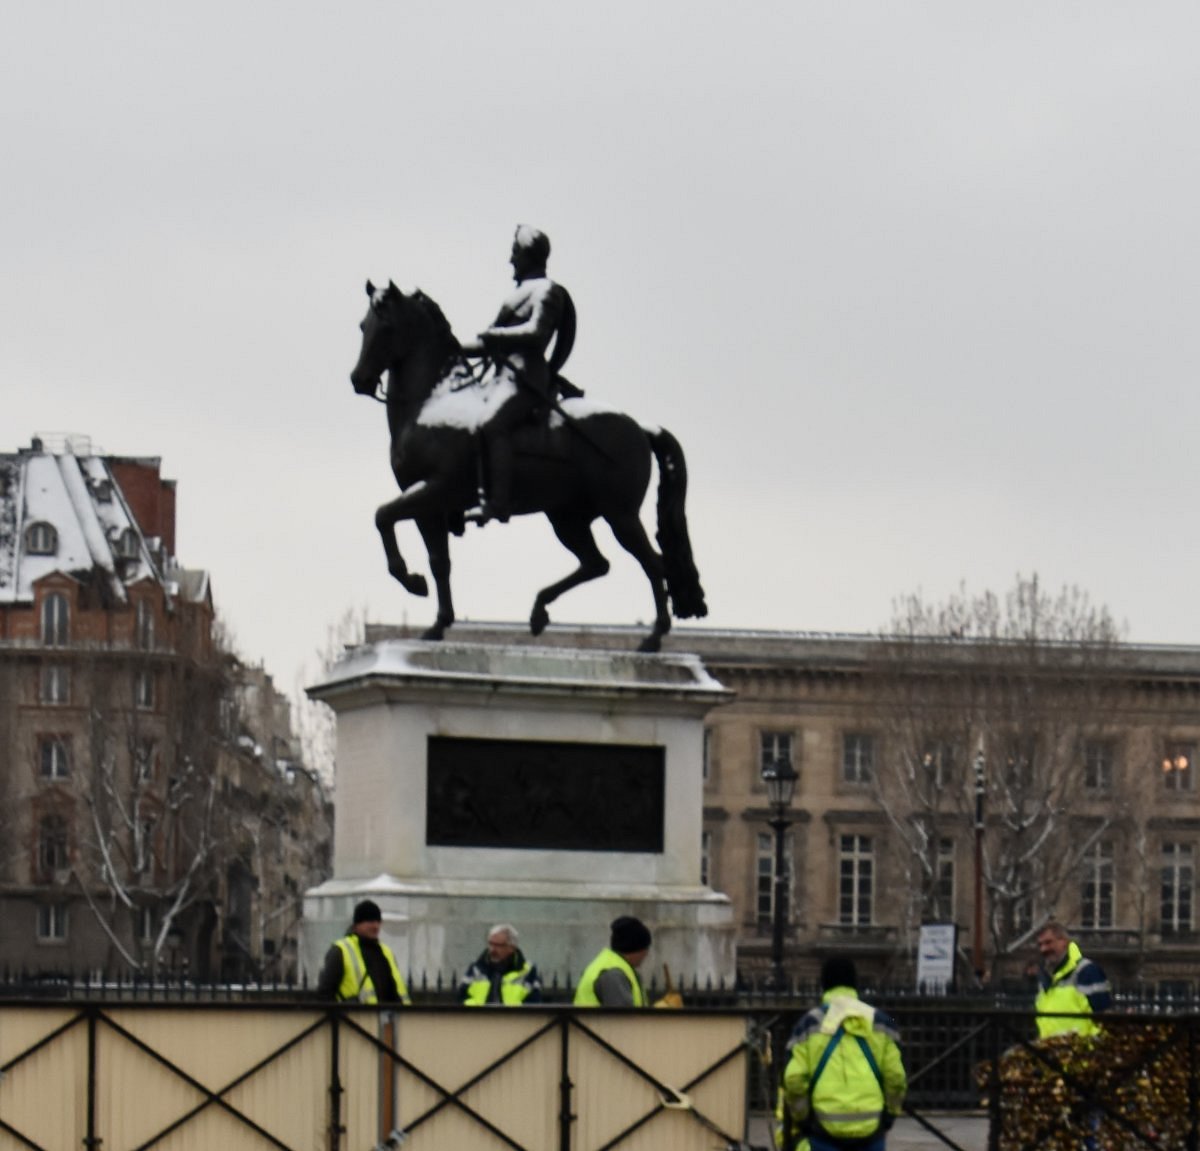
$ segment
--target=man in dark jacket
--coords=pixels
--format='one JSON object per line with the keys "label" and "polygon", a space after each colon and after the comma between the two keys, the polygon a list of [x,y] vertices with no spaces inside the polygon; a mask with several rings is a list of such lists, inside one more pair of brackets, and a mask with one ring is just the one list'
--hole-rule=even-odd
{"label": "man in dark jacket", "polygon": [[498,924],[488,931],[486,948],[466,972],[459,986],[459,999],[468,1006],[497,1005],[512,1006],[540,1003],[542,999],[540,979],[536,967],[529,962],[519,948],[517,930],[510,924]]}
{"label": "man in dark jacket", "polygon": [[317,994],[320,998],[374,1004],[407,1004],[411,1003],[406,986],[391,949],[379,940],[382,924],[381,910],[372,900],[364,900],[354,908],[352,925],[346,935],[333,943],[327,952],[317,987]]}
{"label": "man in dark jacket", "polygon": [[637,970],[645,960],[652,942],[652,933],[642,921],[633,916],[620,916],[610,926],[610,944],[593,959],[581,976],[574,998],[575,1006],[600,1007],[643,1007],[647,1005],[646,996]]}

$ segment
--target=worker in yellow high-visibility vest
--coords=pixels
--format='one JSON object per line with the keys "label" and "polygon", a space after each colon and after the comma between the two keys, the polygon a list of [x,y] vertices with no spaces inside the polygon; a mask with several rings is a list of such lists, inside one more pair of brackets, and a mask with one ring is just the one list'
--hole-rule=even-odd
{"label": "worker in yellow high-visibility vest", "polygon": [[646,997],[637,971],[647,956],[652,940],[651,932],[641,920],[631,916],[620,916],[610,924],[610,944],[597,955],[584,971],[574,997],[575,1006],[646,1007]]}
{"label": "worker in yellow high-visibility vest", "polygon": [[1085,958],[1062,924],[1050,920],[1038,931],[1037,942],[1043,965],[1039,974],[1039,991],[1035,1003],[1039,1038],[1070,1032],[1085,1035],[1095,1034],[1099,1029],[1092,1016],[1112,1007],[1111,986],[1100,966],[1093,961]]}
{"label": "worker in yellow high-visibility vest", "polygon": [[529,962],[518,945],[518,931],[513,925],[505,923],[493,926],[488,933],[486,948],[468,969],[460,982],[459,999],[468,1006],[500,1005],[509,1006],[541,1003],[541,982],[536,966]]}
{"label": "worker in yellow high-visibility vest", "polygon": [[407,988],[391,949],[380,941],[382,914],[375,901],[363,900],[354,908],[352,925],[346,935],[334,941],[326,955],[317,988],[318,997],[340,1001],[355,1001],[366,1004],[411,1004]]}

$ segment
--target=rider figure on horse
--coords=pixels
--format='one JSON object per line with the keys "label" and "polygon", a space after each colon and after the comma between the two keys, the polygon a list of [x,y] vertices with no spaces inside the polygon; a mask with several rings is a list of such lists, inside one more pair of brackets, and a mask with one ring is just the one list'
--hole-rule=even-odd
{"label": "rider figure on horse", "polygon": [[[557,375],[570,353],[575,334],[575,309],[567,290],[547,277],[546,266],[550,252],[549,237],[535,228],[523,224],[516,228],[510,259],[516,286],[502,304],[494,324],[462,348],[467,355],[492,357],[497,380],[510,379],[514,386],[513,394],[487,419],[481,431],[489,480],[479,508],[467,513],[466,519],[482,524],[491,519],[508,521],[513,463],[513,432],[537,413],[541,416],[557,406],[560,387],[574,390]],[[556,344],[548,364],[544,355],[553,338]]]}

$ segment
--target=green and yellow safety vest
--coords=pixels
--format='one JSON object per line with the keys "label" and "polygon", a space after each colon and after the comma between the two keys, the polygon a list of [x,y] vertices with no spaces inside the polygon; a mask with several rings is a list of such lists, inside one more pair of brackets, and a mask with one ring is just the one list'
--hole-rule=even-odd
{"label": "green and yellow safety vest", "polygon": [[576,1006],[596,1007],[601,1005],[595,991],[596,980],[603,972],[615,968],[623,972],[629,981],[632,989],[633,1003],[635,1007],[644,1007],[646,1003],[644,991],[634,968],[618,953],[606,947],[596,957],[585,970],[577,987],[573,1001]]}
{"label": "green and yellow safety vest", "polygon": [[[522,967],[504,974],[500,980],[500,989],[501,1003],[505,1006],[520,1006],[532,991],[532,986],[525,981],[532,969],[532,965],[526,961]],[[483,1006],[487,1004],[492,985],[490,979],[482,978],[471,981],[468,985],[464,1004],[468,1006]]]}
{"label": "green and yellow safety vest", "polygon": [[[1094,1021],[1092,1003],[1078,985],[1079,978],[1092,964],[1084,959],[1077,943],[1070,941],[1065,962],[1050,976],[1050,984],[1040,990],[1035,1001],[1038,1034],[1040,1038],[1069,1033],[1092,1035],[1099,1033],[1101,1027]],[[1107,990],[1107,983],[1088,987],[1093,994]],[[1070,1015],[1086,1016],[1072,1019]]]}
{"label": "green and yellow safety vest", "polygon": [[[352,933],[334,941],[343,956],[343,975],[337,991],[337,1000],[342,1001],[356,1000],[363,1004],[378,1004],[377,992],[367,970],[359,936]],[[406,985],[390,948],[380,942],[380,948],[390,967],[401,1003],[411,1004]]]}

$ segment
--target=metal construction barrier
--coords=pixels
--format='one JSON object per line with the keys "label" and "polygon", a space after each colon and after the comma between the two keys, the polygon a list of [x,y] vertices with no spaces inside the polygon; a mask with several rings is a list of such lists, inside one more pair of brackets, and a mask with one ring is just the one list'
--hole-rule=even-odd
{"label": "metal construction barrier", "polygon": [[297,1151],[370,1151],[390,1147],[532,1151],[703,1151],[740,1145],[746,1134],[750,1019],[738,1012],[600,1012],[560,1008],[484,1009],[408,1008],[396,1013],[336,1006],[86,1003],[64,1004],[0,1003],[0,1149],[130,1151],[154,1148],[234,1151],[272,1147]]}
{"label": "metal construction barrier", "polygon": [[[781,1042],[800,1012],[795,1006],[612,1012],[549,1005],[509,1010],[430,1006],[392,1012],[311,1002],[45,1001],[0,1000],[0,1150],[93,1151],[293,1149],[297,1151],[378,1151],[398,1147],[444,1151],[710,1151],[768,1145],[767,1120],[781,1067],[769,1059],[771,1034]],[[1200,1150],[1200,1014],[1109,1013],[1098,1038],[1037,1041],[1030,1011],[910,1003],[888,1005],[900,1028],[910,1087],[906,1111],[926,1146],[957,1151],[995,1151],[1140,1151],[1143,1147]],[[961,1116],[948,1123],[946,1112],[973,1112],[967,1146]]]}

